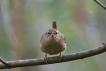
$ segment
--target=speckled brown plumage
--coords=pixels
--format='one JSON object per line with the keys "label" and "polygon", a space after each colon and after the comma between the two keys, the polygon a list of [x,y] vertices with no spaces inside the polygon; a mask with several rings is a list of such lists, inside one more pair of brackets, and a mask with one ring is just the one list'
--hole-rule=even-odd
{"label": "speckled brown plumage", "polygon": [[65,50],[66,48],[66,41],[64,35],[60,33],[57,29],[57,25],[55,20],[52,25],[52,29],[47,30],[42,36],[40,42],[40,47],[43,52],[46,53],[45,58],[47,63],[47,56],[46,58],[47,54],[52,55],[54,55],[60,53],[59,57],[60,56],[61,58],[61,52]]}

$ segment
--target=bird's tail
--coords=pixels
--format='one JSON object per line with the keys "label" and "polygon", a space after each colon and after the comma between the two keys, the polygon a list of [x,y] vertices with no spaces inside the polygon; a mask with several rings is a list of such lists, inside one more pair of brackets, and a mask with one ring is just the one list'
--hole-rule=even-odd
{"label": "bird's tail", "polygon": [[57,30],[57,26],[56,21],[53,21],[52,26],[52,28]]}

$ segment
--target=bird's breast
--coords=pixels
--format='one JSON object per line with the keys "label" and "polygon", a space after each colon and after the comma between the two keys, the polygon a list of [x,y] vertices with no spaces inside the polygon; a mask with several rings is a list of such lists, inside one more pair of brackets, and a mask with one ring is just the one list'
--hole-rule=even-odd
{"label": "bird's breast", "polygon": [[42,48],[42,51],[51,55],[60,53],[60,52],[64,51],[66,47],[65,44],[61,44],[61,42],[59,41],[51,40],[47,42],[46,45],[45,44]]}

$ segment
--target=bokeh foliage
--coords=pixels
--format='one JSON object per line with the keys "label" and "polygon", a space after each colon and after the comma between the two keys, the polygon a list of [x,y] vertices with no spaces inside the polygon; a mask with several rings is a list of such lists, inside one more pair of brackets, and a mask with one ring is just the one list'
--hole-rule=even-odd
{"label": "bokeh foliage", "polygon": [[[57,22],[59,31],[64,34],[67,40],[67,48],[63,54],[69,54],[75,52],[77,52],[93,48],[98,46],[101,45],[102,42],[106,42],[106,37],[105,39],[106,31],[106,27],[105,29],[106,23],[106,11],[98,5],[92,0],[1,0],[0,3],[1,7],[0,5],[0,57],[1,57],[6,60],[13,60],[18,59],[13,56],[19,57],[17,58],[22,59],[39,58],[44,57],[44,53],[41,51],[39,47],[40,43],[40,38],[43,33],[47,30],[52,27],[52,23],[55,19]],[[93,57],[87,58],[80,60],[63,63],[58,64],[48,65],[33,67],[26,67],[16,71],[105,71],[106,69],[106,61],[105,63],[106,58],[105,55],[106,53],[104,53]],[[105,4],[106,4],[106,0],[100,0]],[[17,15],[17,16],[14,15],[18,14]],[[5,71],[7,70],[2,70]]]}

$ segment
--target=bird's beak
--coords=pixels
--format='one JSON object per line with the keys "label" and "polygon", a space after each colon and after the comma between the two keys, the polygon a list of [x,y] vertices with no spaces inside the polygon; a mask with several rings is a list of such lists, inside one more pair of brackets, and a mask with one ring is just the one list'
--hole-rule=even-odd
{"label": "bird's beak", "polygon": [[52,32],[51,35],[54,36],[54,32]]}

